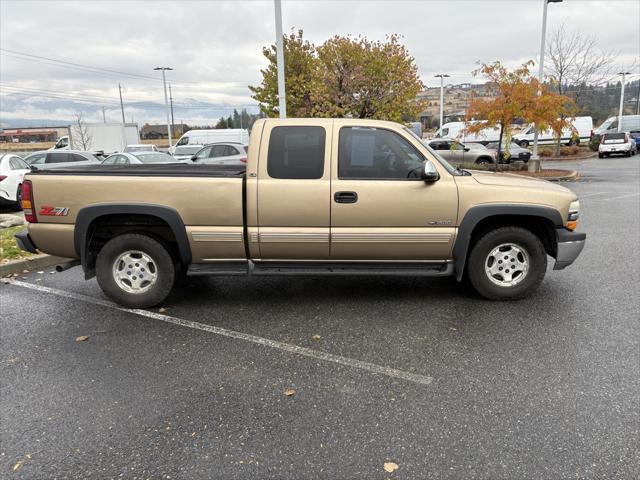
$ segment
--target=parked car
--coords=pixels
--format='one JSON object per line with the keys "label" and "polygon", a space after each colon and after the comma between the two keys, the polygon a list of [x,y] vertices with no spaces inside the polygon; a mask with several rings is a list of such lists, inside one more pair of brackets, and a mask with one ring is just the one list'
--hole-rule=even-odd
{"label": "parked car", "polygon": [[479,164],[495,163],[495,157],[493,152],[483,145],[479,143],[464,144],[455,140],[442,138],[429,141],[427,145],[437,152],[441,156],[450,162],[458,164],[466,163]]}
{"label": "parked car", "polygon": [[62,150],[54,151],[48,150],[44,151],[35,152],[25,157],[24,161],[31,167],[36,167],[39,169],[52,169],[66,167],[71,165],[76,166],[99,164],[103,160],[93,153],[89,152],[70,150]]}
{"label": "parked car", "polygon": [[146,151],[157,152],[158,150],[156,146],[152,144],[135,144],[131,145],[127,145],[124,149],[123,152],[137,152]]}
{"label": "parked car", "polygon": [[613,154],[623,154],[629,157],[636,154],[637,150],[637,145],[635,139],[631,137],[629,133],[622,132],[620,133],[606,133],[602,135],[598,151],[599,158],[607,157]]}
{"label": "parked car", "polygon": [[202,130],[191,130],[182,135],[175,145],[169,148],[170,153],[175,153],[175,148],[187,145],[205,145],[222,142],[230,142],[244,144],[248,144],[249,138],[248,130],[244,129],[204,129]]}
{"label": "parked car", "polygon": [[[601,143],[601,135],[608,133],[618,133],[618,124],[620,120],[619,116],[614,116],[607,119],[597,128],[593,130],[590,142],[590,147],[593,151],[598,150]],[[621,120],[621,132],[629,132],[640,131],[640,115],[622,115]]]}
{"label": "parked car", "polygon": [[[558,184],[516,175],[455,169],[405,126],[391,122],[353,118],[285,119],[259,119],[253,127],[250,151],[247,168],[222,168],[210,165],[160,165],[147,177],[147,166],[78,168],[28,173],[24,183],[22,204],[33,206],[25,215],[29,228],[15,236],[21,249],[77,259],[87,280],[95,275],[103,293],[125,307],[136,308],[152,307],[164,301],[179,275],[396,275],[467,278],[479,294],[494,301],[525,298],[539,286],[547,272],[548,255],[554,258],[554,270],[561,270],[573,263],[584,247],[587,235],[577,230],[581,206],[575,193]],[[51,205],[63,212],[52,218]]]}
{"label": "parked car", "polygon": [[243,144],[231,143],[217,143],[205,146],[190,158],[194,163],[213,165],[233,165],[242,166],[246,165],[247,159],[247,153]]}
{"label": "parked car", "polygon": [[153,164],[178,163],[185,163],[177,160],[172,156],[163,152],[143,151],[138,152],[126,152],[113,154],[106,158],[102,163],[102,165],[130,165]]}
{"label": "parked car", "polygon": [[635,140],[636,144],[636,151],[637,153],[640,149],[640,130],[636,130],[638,131],[632,131],[629,133],[631,137]]}
{"label": "parked car", "polygon": [[[522,147],[514,142],[510,142],[509,149],[510,157],[505,161],[505,154],[506,144],[504,143],[502,144],[501,153],[501,163],[508,163],[512,161],[522,161],[525,163],[527,163],[531,157],[532,152],[527,149]],[[489,149],[493,154],[494,159],[497,156],[498,142],[491,142],[486,145],[487,149]]]}
{"label": "parked car", "polygon": [[22,186],[25,174],[31,171],[29,167],[20,156],[13,154],[0,155],[0,205],[10,205],[20,209],[21,196]]}
{"label": "parked car", "polygon": [[184,145],[175,147],[173,154],[172,154],[175,159],[180,161],[185,160],[191,160],[194,154],[198,153],[205,145],[199,145]]}

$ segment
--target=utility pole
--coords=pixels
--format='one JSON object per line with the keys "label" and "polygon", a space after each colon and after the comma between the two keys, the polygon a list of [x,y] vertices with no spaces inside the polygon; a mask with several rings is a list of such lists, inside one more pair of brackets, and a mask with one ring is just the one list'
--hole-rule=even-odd
{"label": "utility pole", "polygon": [[173,102],[171,85],[169,82],[169,97],[170,101],[171,121],[171,127],[172,133],[174,130],[174,121]]}
{"label": "utility pole", "polygon": [[169,145],[170,149],[172,146],[172,134],[170,120],[169,104],[168,101],[167,88],[165,72],[168,70],[174,70],[170,67],[158,67],[154,68],[154,72],[158,70],[162,71],[162,77],[163,83],[166,112],[167,125]]}
{"label": "utility pole", "polygon": [[122,120],[123,126],[126,124],[125,117],[123,102],[122,95],[122,88],[120,84],[118,84],[120,100],[121,112],[122,116]]}
{"label": "utility pole", "polygon": [[274,0],[275,12],[276,34],[277,73],[278,85],[279,111],[280,118],[286,118],[286,95],[285,88],[284,65],[283,40],[282,25],[281,0]]}
{"label": "utility pole", "polygon": [[104,105],[102,108],[103,122],[104,123],[106,123],[105,109]]}
{"label": "utility pole", "polygon": [[[543,14],[542,29],[540,53],[539,69],[538,78],[539,82],[542,83],[544,79],[544,66],[545,44],[547,17],[547,11],[548,3],[560,3],[564,0],[543,0]],[[534,123],[534,130],[533,149],[528,169],[531,172],[540,172],[540,161],[538,153],[538,139],[539,133],[537,128]],[[541,96],[541,91],[539,90],[537,95]]]}
{"label": "utility pole", "polygon": [[623,111],[624,97],[625,85],[626,75],[631,73],[627,71],[617,73],[622,76],[621,86],[620,101],[619,108],[618,123],[617,132],[622,132],[622,123]]}
{"label": "utility pole", "polygon": [[445,74],[438,74],[433,77],[440,78],[440,100],[439,123],[439,127],[441,130],[444,120],[444,78],[447,78],[451,75]]}

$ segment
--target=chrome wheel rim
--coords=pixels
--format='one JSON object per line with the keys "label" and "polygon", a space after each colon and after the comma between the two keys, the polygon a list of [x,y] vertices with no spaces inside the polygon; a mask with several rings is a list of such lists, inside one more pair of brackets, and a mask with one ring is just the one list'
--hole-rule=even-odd
{"label": "chrome wheel rim", "polygon": [[530,266],[529,256],[526,250],[520,246],[512,243],[504,243],[494,248],[487,256],[485,262],[485,272],[487,276],[492,283],[501,287],[512,287],[520,283],[526,278]]}
{"label": "chrome wheel rim", "polygon": [[155,260],[143,251],[131,250],[123,253],[115,260],[112,271],[114,280],[118,287],[128,293],[137,294],[145,293],[156,283],[158,276],[158,272]]}

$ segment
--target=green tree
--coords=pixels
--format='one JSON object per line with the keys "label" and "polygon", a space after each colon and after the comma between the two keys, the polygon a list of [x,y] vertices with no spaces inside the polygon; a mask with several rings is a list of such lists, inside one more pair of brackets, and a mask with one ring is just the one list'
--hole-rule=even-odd
{"label": "green tree", "polygon": [[226,119],[222,118],[220,118],[217,123],[215,127],[217,129],[227,129],[227,123]]}
{"label": "green tree", "polygon": [[[404,117],[414,117],[422,107],[414,98],[425,87],[418,77],[416,64],[396,35],[388,36],[385,42],[371,41],[363,37],[348,37],[334,36],[317,48],[304,39],[301,31],[284,37],[285,81],[287,109],[290,116],[303,117],[344,117],[373,118],[400,121]],[[268,116],[278,116],[277,75],[275,49],[273,45],[262,50],[269,63],[268,67],[262,71],[263,77],[261,85],[249,87],[253,93],[253,98],[259,102],[262,111]]]}

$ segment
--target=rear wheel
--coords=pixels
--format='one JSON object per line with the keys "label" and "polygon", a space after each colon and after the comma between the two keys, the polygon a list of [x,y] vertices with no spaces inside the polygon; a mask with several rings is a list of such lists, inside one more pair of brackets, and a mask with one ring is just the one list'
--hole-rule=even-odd
{"label": "rear wheel", "polygon": [[98,282],[104,293],[119,304],[131,308],[145,308],[157,305],[165,299],[173,287],[175,275],[175,267],[172,257],[164,246],[154,239],[144,235],[136,234],[123,234],[112,239],[101,249],[96,261],[96,274]]}
{"label": "rear wheel", "polygon": [[530,145],[529,144],[528,140],[521,140],[519,143],[520,146],[524,148],[526,148]]}
{"label": "rear wheel", "polygon": [[490,157],[480,157],[474,162],[477,164],[488,164],[493,163]]}
{"label": "rear wheel", "polygon": [[602,153],[598,153],[598,157],[600,158],[604,158],[604,154]]}
{"label": "rear wheel", "polygon": [[485,298],[493,300],[512,300],[526,297],[534,291],[542,281],[546,272],[547,262],[546,252],[540,240],[532,233],[525,229],[517,227],[503,227],[489,232],[481,237],[474,246],[469,257],[468,270],[469,280],[476,291]]}

